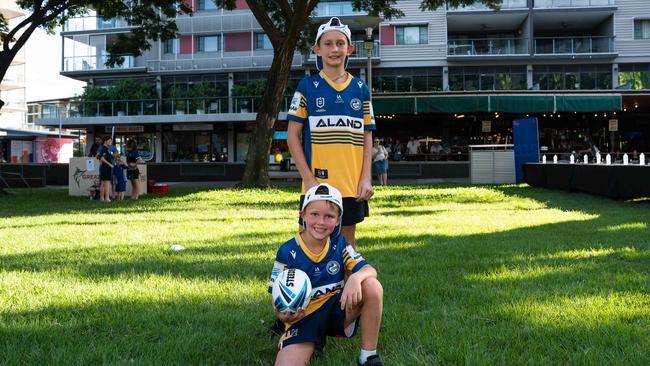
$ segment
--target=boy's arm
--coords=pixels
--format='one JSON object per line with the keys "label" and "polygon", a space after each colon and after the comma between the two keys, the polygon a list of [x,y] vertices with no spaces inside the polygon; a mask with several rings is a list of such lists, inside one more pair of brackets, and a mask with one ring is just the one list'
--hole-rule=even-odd
{"label": "boy's arm", "polygon": [[287,143],[291,154],[295,162],[297,168],[302,178],[305,189],[305,191],[318,184],[307,163],[301,140],[301,134],[303,127],[301,123],[293,121],[289,121],[287,137]]}
{"label": "boy's arm", "polygon": [[372,186],[371,177],[372,149],[372,131],[366,130],[364,133],[364,145],[363,162],[359,184],[358,189],[356,202],[360,202],[368,200],[374,193]]}
{"label": "boy's arm", "polygon": [[355,306],[363,300],[361,286],[362,282],[369,278],[377,278],[377,272],[371,265],[367,264],[356,272],[350,275],[345,283],[340,302],[342,311],[346,308],[346,305],[350,305]]}

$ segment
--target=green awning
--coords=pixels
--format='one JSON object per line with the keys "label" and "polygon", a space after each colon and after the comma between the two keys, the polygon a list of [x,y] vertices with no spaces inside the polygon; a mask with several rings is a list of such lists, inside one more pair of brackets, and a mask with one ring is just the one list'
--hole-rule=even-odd
{"label": "green awning", "polygon": [[501,95],[499,96],[490,96],[490,112],[515,113],[554,113],[554,96],[524,95]]}
{"label": "green awning", "polygon": [[373,109],[375,114],[415,114],[415,97],[401,97],[399,98],[373,98],[372,103]]}
{"label": "green awning", "polygon": [[618,111],[622,110],[622,98],[620,95],[616,96],[604,96],[600,95],[580,96],[567,95],[565,96],[556,96],[556,110],[559,112],[595,112]]}
{"label": "green awning", "polygon": [[417,113],[454,113],[477,112],[488,112],[489,103],[488,96],[438,96],[434,97],[417,97]]}
{"label": "green awning", "polygon": [[445,113],[498,112],[507,113],[544,113],[567,112],[597,112],[618,111],[622,110],[622,97],[617,95],[488,95],[441,95],[435,96],[385,97],[373,97],[373,105],[375,113],[384,114]]}

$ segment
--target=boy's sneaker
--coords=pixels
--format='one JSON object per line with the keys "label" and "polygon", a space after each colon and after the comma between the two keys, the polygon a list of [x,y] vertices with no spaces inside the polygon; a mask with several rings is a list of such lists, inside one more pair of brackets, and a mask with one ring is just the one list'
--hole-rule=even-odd
{"label": "boy's sneaker", "polygon": [[380,355],[371,355],[373,356],[369,356],[365,363],[360,363],[357,359],[357,364],[360,366],[383,366],[383,364],[379,356]]}

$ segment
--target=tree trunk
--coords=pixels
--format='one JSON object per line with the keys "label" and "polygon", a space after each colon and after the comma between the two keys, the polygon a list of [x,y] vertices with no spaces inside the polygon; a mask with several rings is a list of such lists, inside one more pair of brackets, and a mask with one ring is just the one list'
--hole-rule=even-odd
{"label": "tree trunk", "polygon": [[258,110],[256,121],[253,127],[251,139],[246,159],[246,166],[243,178],[239,185],[240,187],[269,188],[271,184],[268,172],[269,165],[268,161],[275,125],[280,108],[284,100],[284,93],[287,83],[295,50],[295,41],[291,44],[284,44],[282,48],[275,52],[272,64],[269,73],[266,86]]}

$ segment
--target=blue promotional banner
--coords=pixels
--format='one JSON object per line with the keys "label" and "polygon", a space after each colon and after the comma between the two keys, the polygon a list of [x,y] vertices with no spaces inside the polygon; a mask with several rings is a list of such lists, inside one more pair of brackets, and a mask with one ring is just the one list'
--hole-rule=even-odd
{"label": "blue promotional banner", "polygon": [[513,137],[515,157],[515,164],[516,182],[521,184],[524,180],[523,171],[523,165],[526,163],[539,163],[539,143],[538,122],[537,118],[523,118],[513,120]]}

